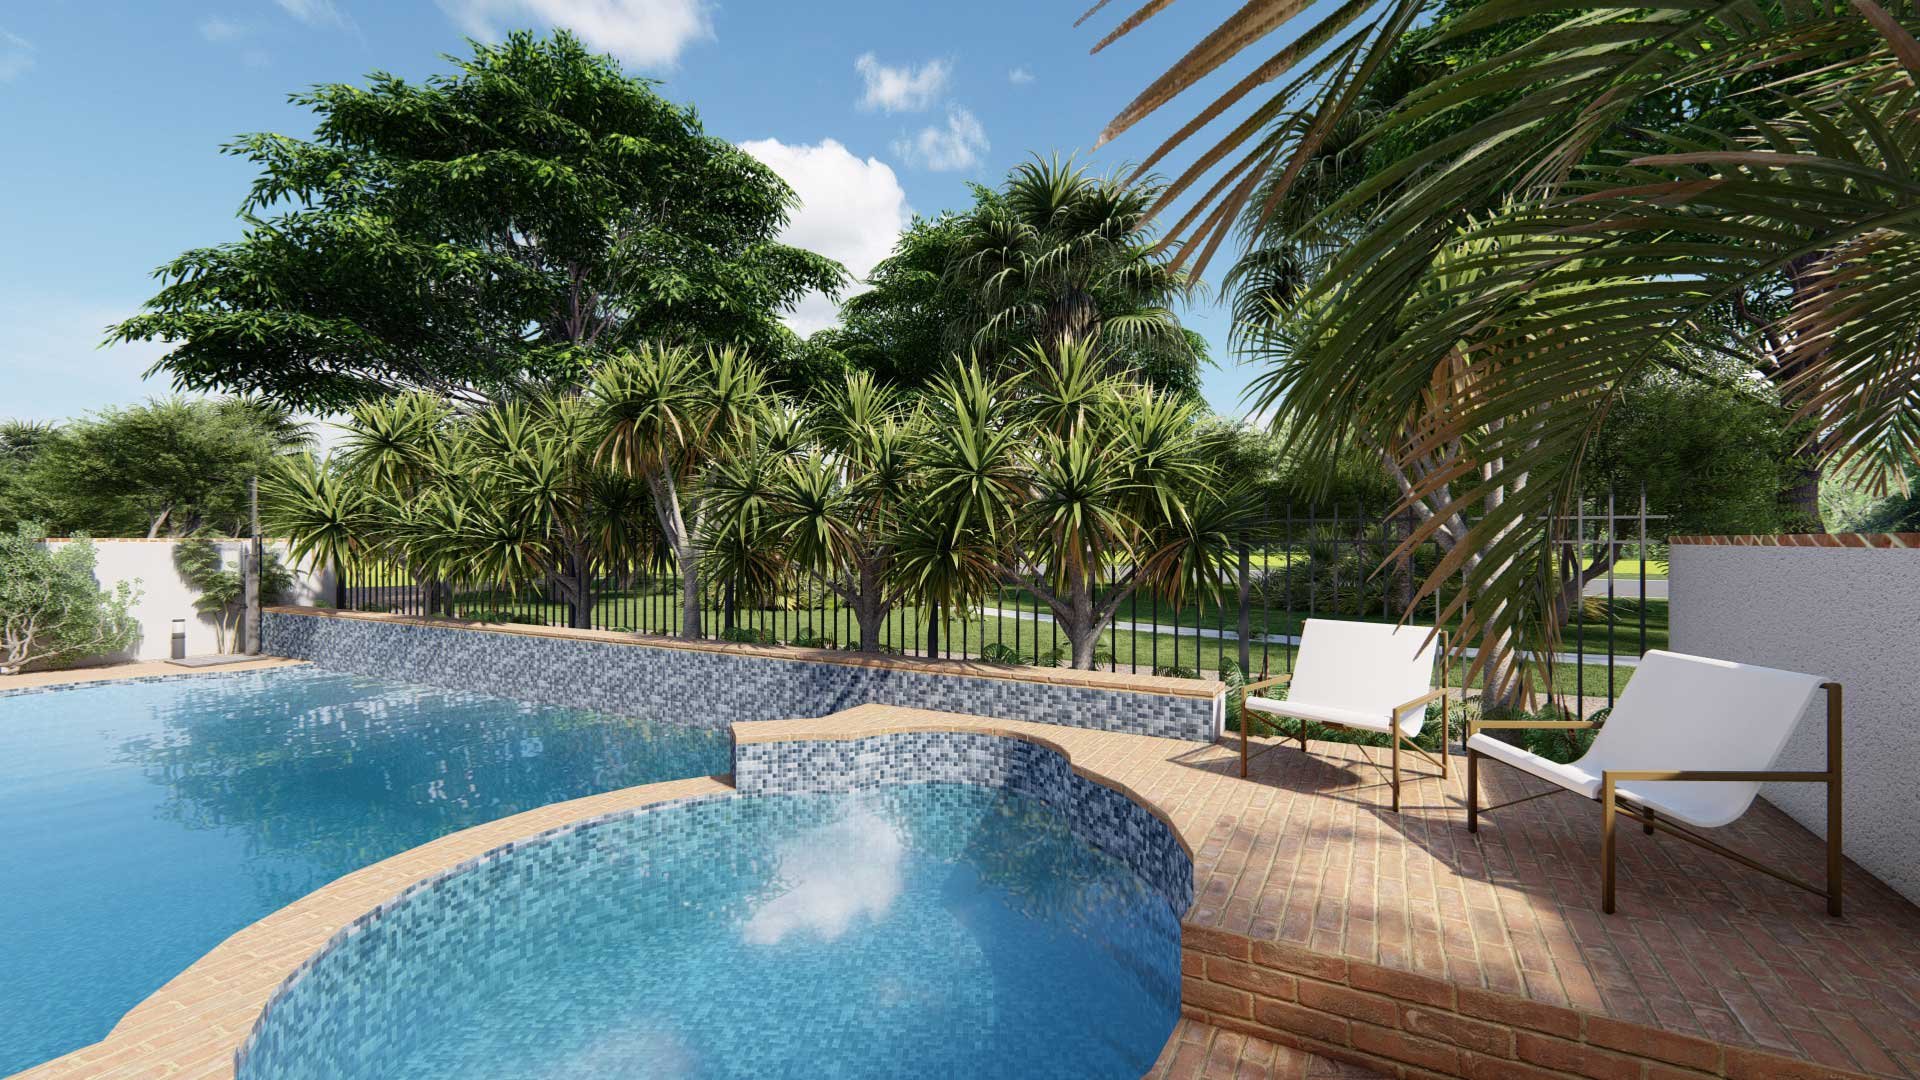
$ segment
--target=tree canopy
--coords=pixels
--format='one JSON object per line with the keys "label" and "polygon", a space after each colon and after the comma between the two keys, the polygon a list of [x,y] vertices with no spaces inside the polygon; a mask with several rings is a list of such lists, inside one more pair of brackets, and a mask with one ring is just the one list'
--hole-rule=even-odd
{"label": "tree canopy", "polygon": [[843,326],[817,333],[810,340],[890,383],[908,387],[926,386],[958,357],[978,355],[991,366],[1021,366],[1027,345],[1098,336],[1110,363],[1189,400],[1199,400],[1198,368],[1209,360],[1204,339],[1180,325],[1170,306],[1190,292],[1188,280],[1170,267],[1170,255],[1157,250],[1144,211],[1156,194],[1153,184],[1124,185],[1116,176],[1096,176],[1066,160],[1036,158],[1015,168],[1002,186],[970,185],[974,204],[962,211],[915,218],[867,279],[870,289],[849,298],[842,307]]}
{"label": "tree canopy", "polygon": [[522,31],[454,62],[455,70],[417,84],[377,71],[363,85],[325,84],[292,97],[318,117],[311,140],[264,133],[245,136],[224,148],[260,168],[240,211],[247,228],[240,241],[187,251],[155,272],[164,285],[143,312],[110,330],[114,340],[165,340],[174,347],[156,366],[182,388],[264,394],[296,407],[327,411],[410,388],[467,400],[491,398],[524,381],[577,380],[593,358],[647,340],[696,340],[747,346],[775,367],[800,344],[777,316],[811,288],[834,294],[846,275],[832,260],[776,241],[798,199],[768,165],[704,130],[694,109],[670,101],[564,31],[543,39]]}
{"label": "tree canopy", "polygon": [[6,424],[0,432],[0,528],[11,529],[23,522],[38,522],[61,536],[80,532],[108,536],[243,535],[248,523],[248,479],[267,472],[277,456],[306,446],[310,432],[278,406],[247,399],[207,401],[165,398],[134,406],[109,408],[61,425]]}

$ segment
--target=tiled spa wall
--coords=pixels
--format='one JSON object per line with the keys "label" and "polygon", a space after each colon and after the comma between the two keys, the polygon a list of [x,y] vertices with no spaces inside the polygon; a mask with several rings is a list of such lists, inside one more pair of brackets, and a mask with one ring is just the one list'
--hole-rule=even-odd
{"label": "tiled spa wall", "polygon": [[[577,822],[502,847],[417,883],[343,929],[283,982],[234,1058],[240,1080],[317,1080],[373,1069],[404,1049],[409,1025],[458,1023],[458,1017],[433,1013],[449,982],[487,983],[497,950],[473,948],[473,928],[508,910],[516,922],[564,933],[572,926],[633,918],[631,896],[597,900],[609,875],[652,881],[668,905],[703,873],[725,875],[727,861],[765,859],[737,838],[769,829],[769,815],[832,813],[831,804],[753,797],[869,790],[943,781],[1002,787],[1048,804],[1080,838],[1123,860],[1169,903],[1174,919],[1191,905],[1192,859],[1167,825],[1128,797],[1076,775],[1059,752],[1025,740],[972,733],[907,731],[852,740],[744,743],[736,746],[736,794],[670,800]],[[1178,949],[1143,953],[1136,959],[1174,995],[1180,983]],[[742,894],[737,903],[749,907],[754,896]],[[526,947],[545,947],[536,935]]]}
{"label": "tiled spa wall", "polygon": [[1168,900],[1176,915],[1185,913],[1193,901],[1192,861],[1168,824],[1125,795],[1075,774],[1066,758],[1050,748],[1016,738],[965,732],[936,731],[886,734],[855,739],[735,743],[734,784],[743,796],[857,791],[897,784],[924,782],[960,782],[1005,788],[1055,807],[1081,840],[1115,855]]}
{"label": "tiled spa wall", "polygon": [[334,670],[494,694],[527,701],[706,726],[723,726],[737,721],[818,717],[862,704],[873,703],[1209,742],[1219,730],[1222,700],[1219,694],[1194,696],[1001,677],[940,673],[925,661],[873,666],[755,655],[734,651],[593,640],[273,610],[264,614],[262,638],[265,653],[313,661]]}

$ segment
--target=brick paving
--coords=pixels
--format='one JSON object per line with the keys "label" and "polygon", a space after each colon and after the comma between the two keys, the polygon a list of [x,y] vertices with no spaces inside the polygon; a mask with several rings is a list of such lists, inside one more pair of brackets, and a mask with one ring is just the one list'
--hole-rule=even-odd
{"label": "brick paving", "polygon": [[[1077,773],[1126,792],[1170,822],[1194,854],[1197,898],[1186,919],[1187,1013],[1153,1076],[1366,1076],[1354,1063],[1406,1078],[1452,1075],[1539,1080],[1569,1077],[1819,1077],[1860,1073],[1920,1079],[1920,910],[1850,864],[1845,919],[1828,919],[1820,900],[1670,839],[1621,830],[1620,915],[1598,912],[1598,808],[1571,795],[1538,800],[1489,814],[1477,836],[1465,832],[1461,758],[1447,781],[1421,774],[1408,779],[1402,815],[1390,813],[1379,750],[1316,742],[1310,755],[1284,746],[1256,760],[1252,777],[1241,781],[1232,747],[866,705],[822,720],[770,722],[766,737],[828,738],[931,729],[987,731],[1042,743],[1068,754]],[[717,779],[654,785],[549,807],[456,834],[347,877],[236,935],[129,1014],[106,1041],[21,1075],[25,1077],[231,1077],[231,1054],[276,984],[340,926],[414,882],[507,841],[585,816],[678,795],[730,789]],[[1821,844],[1783,814],[1764,804],[1717,837],[1816,877]],[[1509,769],[1483,768],[1487,804],[1542,790]]]}

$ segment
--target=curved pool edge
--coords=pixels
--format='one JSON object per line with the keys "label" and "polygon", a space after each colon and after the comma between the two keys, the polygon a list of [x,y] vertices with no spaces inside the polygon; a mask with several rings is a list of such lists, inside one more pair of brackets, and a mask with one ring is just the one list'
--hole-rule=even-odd
{"label": "curved pool edge", "polygon": [[[101,1080],[161,1076],[192,1080],[233,1080],[241,1052],[278,996],[356,925],[421,888],[484,861],[488,856],[599,820],[671,802],[741,794],[730,775],[660,782],[548,805],[450,834],[342,877],[233,934],[124,1015],[103,1040],[13,1075],[6,1080],[53,1080],[84,1076]],[[733,725],[736,747],[785,742],[832,742],[912,733],[951,732],[1013,740],[1049,751],[1064,763],[1068,774],[1117,794],[1164,826],[1185,857],[1190,878],[1195,845],[1173,816],[1138,793],[1100,751],[1101,746],[1172,743],[1162,739],[877,705],[865,705],[817,719],[749,722]],[[1109,759],[1116,766],[1129,760],[1125,754]]]}

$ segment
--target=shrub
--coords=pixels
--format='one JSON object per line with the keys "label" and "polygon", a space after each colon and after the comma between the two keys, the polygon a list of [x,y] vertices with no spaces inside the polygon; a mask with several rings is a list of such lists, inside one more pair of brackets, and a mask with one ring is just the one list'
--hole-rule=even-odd
{"label": "shrub", "polygon": [[[217,649],[223,653],[230,652],[229,643],[238,648],[238,624],[243,614],[245,585],[244,575],[238,567],[228,568],[214,542],[203,539],[191,539],[176,543],[173,559],[180,576],[197,594],[194,604],[196,611],[215,618]],[[268,549],[265,554],[260,580],[260,601],[263,605],[276,603],[292,589],[294,579],[276,553]]]}
{"label": "shrub", "polygon": [[720,639],[729,643],[763,644],[769,645],[777,643],[772,632],[766,629],[738,626],[725,628],[721,631]]}
{"label": "shrub", "polygon": [[45,534],[38,526],[22,523],[11,536],[0,535],[0,675],[14,674],[32,662],[59,664],[126,648],[135,638],[138,630],[129,609],[139,594],[133,585],[122,581],[111,590],[103,590],[94,579],[95,552],[84,535],[55,551],[44,545]]}

